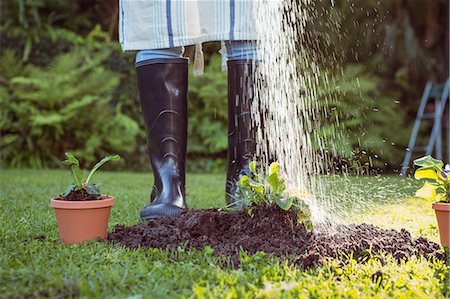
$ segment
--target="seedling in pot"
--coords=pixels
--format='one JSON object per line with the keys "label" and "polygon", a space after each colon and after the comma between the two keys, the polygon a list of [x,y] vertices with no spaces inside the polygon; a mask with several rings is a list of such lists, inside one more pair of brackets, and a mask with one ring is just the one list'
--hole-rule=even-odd
{"label": "seedling in pot", "polygon": [[[83,172],[80,167],[79,161],[73,154],[69,153],[65,153],[67,159],[63,163],[70,166],[73,179],[73,183],[70,184],[65,190],[61,196],[67,200],[78,200],[76,199],[71,199],[70,195],[79,194],[85,194],[85,198],[80,200],[94,200],[98,198],[101,194],[99,189],[97,185],[90,182],[93,175],[101,166],[109,161],[117,161],[121,159],[119,155],[106,156],[97,163],[94,166],[85,179]],[[74,196],[74,198],[80,198],[75,196]]]}
{"label": "seedling in pot", "polygon": [[107,233],[107,229],[111,208],[115,202],[114,196],[101,194],[96,184],[90,183],[93,174],[104,164],[109,161],[116,161],[120,159],[119,155],[107,156],[100,160],[92,169],[86,177],[84,176],[77,158],[73,154],[65,153],[67,158],[63,163],[70,166],[73,179],[73,183],[69,185],[61,196],[51,198],[50,205],[55,212],[61,242],[65,244],[80,243],[98,238],[105,240]]}

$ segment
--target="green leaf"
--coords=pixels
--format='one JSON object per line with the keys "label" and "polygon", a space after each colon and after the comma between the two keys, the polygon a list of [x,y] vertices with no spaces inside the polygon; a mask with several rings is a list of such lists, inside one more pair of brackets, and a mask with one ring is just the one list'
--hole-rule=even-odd
{"label": "green leaf", "polygon": [[89,184],[85,189],[88,194],[95,195],[99,195],[101,194],[99,189],[97,185],[95,184]]}
{"label": "green leaf", "polygon": [[275,173],[279,173],[279,167],[281,165],[277,162],[272,162],[269,167],[269,176]]}
{"label": "green leaf", "polygon": [[279,177],[277,173],[273,173],[267,177],[267,181],[269,185],[272,189],[276,189],[278,187],[279,183]]}
{"label": "green leaf", "polygon": [[82,172],[79,166],[79,162],[73,154],[69,153],[65,153],[67,160],[64,160],[63,163],[67,165],[70,165],[72,174],[76,187],[80,188],[81,190],[82,186]]}
{"label": "green leaf", "polygon": [[244,187],[248,187],[249,185],[249,177],[247,175],[243,175],[238,182],[239,186]]}
{"label": "green leaf", "polygon": [[251,161],[249,164],[249,168],[252,173],[255,174],[256,174],[256,161]]}
{"label": "green leaf", "polygon": [[428,155],[415,160],[414,161],[414,165],[423,168],[434,168],[437,172],[441,172],[443,168],[444,164],[442,161],[435,159],[432,156]]}
{"label": "green leaf", "polygon": [[211,256],[213,255],[214,251],[214,249],[213,248],[209,246],[205,246],[204,248],[203,246],[203,251],[206,255]]}
{"label": "green leaf", "polygon": [[305,228],[308,232],[312,232],[313,230],[313,225],[311,220],[306,220],[308,221],[304,221],[303,223],[305,227]]}
{"label": "green leaf", "polygon": [[262,198],[264,197],[264,187],[262,186],[255,186],[251,188],[253,188],[253,189],[256,193],[258,195]]}
{"label": "green leaf", "polygon": [[425,200],[432,202],[436,201],[436,197],[437,195],[436,191],[438,188],[438,187],[433,185],[428,182],[425,182],[423,186],[418,190],[416,192],[416,196]]}
{"label": "green leaf", "polygon": [[278,195],[281,195],[284,191],[285,189],[284,180],[281,179],[279,173],[275,172],[273,173],[267,177],[267,181],[272,191],[273,192]]}
{"label": "green leaf", "polygon": [[275,201],[278,206],[285,211],[288,211],[292,205],[293,203],[293,202],[292,198],[277,198],[276,201]]}
{"label": "green leaf", "polygon": [[25,42],[23,53],[23,61],[27,61],[30,55],[32,47],[32,38],[30,37],[28,37]]}
{"label": "green leaf", "polygon": [[68,185],[66,189],[64,191],[62,195],[63,196],[65,197],[66,196],[77,187],[75,186],[77,185],[71,184],[69,185]]}
{"label": "green leaf", "polygon": [[67,159],[67,160],[63,161],[63,163],[67,164],[65,165],[70,165],[74,164],[79,166],[79,161],[73,154],[69,153],[65,153],[65,155]]}
{"label": "green leaf", "polygon": [[85,182],[85,183],[89,183],[89,181],[91,177],[95,172],[97,169],[101,167],[101,166],[109,161],[116,161],[120,160],[120,156],[118,155],[115,155],[111,156],[107,156],[105,157],[97,163],[94,166],[90,172]]}
{"label": "green leaf", "polygon": [[424,179],[438,180],[439,179],[438,175],[434,169],[435,168],[429,167],[427,168],[420,168],[415,171],[414,176],[417,180]]}
{"label": "green leaf", "polygon": [[228,209],[233,208],[231,209],[235,209],[236,205],[240,205],[240,203],[243,207],[247,207],[252,205],[252,201],[250,200],[248,196],[243,196],[242,191],[241,189],[239,194],[233,194],[227,193],[227,195],[228,195],[233,199],[232,202],[228,203],[225,208]]}

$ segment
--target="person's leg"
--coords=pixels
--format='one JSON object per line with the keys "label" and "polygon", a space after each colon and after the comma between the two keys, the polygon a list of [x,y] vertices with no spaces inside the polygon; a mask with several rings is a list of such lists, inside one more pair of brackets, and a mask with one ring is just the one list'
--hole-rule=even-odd
{"label": "person's leg", "polygon": [[253,98],[254,71],[261,52],[256,42],[252,41],[231,41],[225,43],[226,47],[228,74],[228,163],[226,187],[226,199],[229,204],[233,203],[235,196],[238,191],[237,181],[244,175],[250,175],[249,164],[254,157],[256,150],[255,129],[251,114],[251,105]]}
{"label": "person's leg", "polygon": [[160,59],[181,58],[183,54],[184,50],[184,47],[176,47],[172,48],[158,49],[145,50],[141,50],[137,52],[135,60],[136,65],[137,65],[142,62],[147,61],[158,59]]}
{"label": "person's leg", "polygon": [[154,183],[149,204],[141,211],[141,219],[146,220],[169,216],[178,216],[187,210],[185,199],[185,166],[187,135],[187,94],[188,60],[181,57],[183,48],[173,48],[175,49],[147,50],[138,52],[136,59],[136,71],[141,105],[147,132],[147,136],[149,157],[154,175]]}
{"label": "person's leg", "polygon": [[263,51],[260,45],[255,41],[225,41],[226,52],[227,56],[226,57],[227,61],[238,61],[255,62],[263,58]]}

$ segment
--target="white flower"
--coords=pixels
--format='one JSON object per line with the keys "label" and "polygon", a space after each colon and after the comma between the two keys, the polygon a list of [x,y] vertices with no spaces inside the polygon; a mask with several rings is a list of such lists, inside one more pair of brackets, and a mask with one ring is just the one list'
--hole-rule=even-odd
{"label": "white flower", "polygon": [[450,173],[450,164],[446,164],[444,170],[445,172]]}

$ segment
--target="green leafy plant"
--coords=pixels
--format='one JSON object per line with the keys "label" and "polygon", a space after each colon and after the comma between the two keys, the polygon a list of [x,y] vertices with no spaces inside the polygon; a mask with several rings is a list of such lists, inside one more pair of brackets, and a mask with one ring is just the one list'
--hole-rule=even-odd
{"label": "green leafy plant", "polygon": [[435,159],[432,156],[428,155],[421,158],[414,160],[414,165],[420,167],[414,172],[414,177],[419,180],[425,180],[424,185],[416,192],[416,196],[432,202],[436,201],[449,203],[450,189],[450,164],[445,165],[442,161]]}
{"label": "green leafy plant", "polygon": [[79,161],[73,154],[69,153],[65,153],[67,159],[63,161],[63,163],[70,166],[72,175],[74,182],[67,187],[64,192],[62,196],[67,196],[70,192],[80,190],[85,190],[88,194],[97,196],[101,194],[98,187],[95,183],[89,183],[92,176],[101,166],[109,161],[116,161],[120,160],[120,155],[107,156],[105,157],[95,164],[85,179],[82,170],[81,170]]}
{"label": "green leafy plant", "polygon": [[252,206],[264,205],[269,206],[273,206],[274,205],[285,211],[292,209],[296,210],[298,212],[299,218],[305,225],[308,229],[312,227],[310,219],[310,211],[308,206],[304,201],[299,193],[295,194],[286,188],[286,175],[280,170],[280,166],[278,162],[272,162],[268,168],[267,173],[259,172],[255,161],[251,161],[249,165],[251,175],[243,175],[237,183],[239,187],[237,193],[233,196],[235,200],[235,204],[242,204],[244,208],[248,210],[250,214]]}
{"label": "green leafy plant", "polygon": [[0,112],[0,129],[2,133],[0,137],[1,154],[0,163],[2,167],[33,168],[54,167],[59,165],[59,159],[69,147],[77,150],[70,151],[84,161],[92,163],[96,158],[110,152],[116,152],[122,155],[134,150],[139,129],[138,123],[124,113],[120,104],[113,103],[113,94],[119,83],[120,75],[101,65],[111,54],[110,48],[94,49],[88,47],[74,48],[70,52],[56,56],[50,65],[41,68],[30,64],[23,64],[13,51],[6,49],[0,58],[0,68],[2,69],[0,89],[0,104],[2,108]]}

